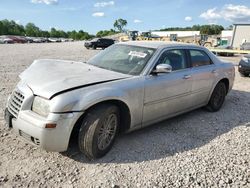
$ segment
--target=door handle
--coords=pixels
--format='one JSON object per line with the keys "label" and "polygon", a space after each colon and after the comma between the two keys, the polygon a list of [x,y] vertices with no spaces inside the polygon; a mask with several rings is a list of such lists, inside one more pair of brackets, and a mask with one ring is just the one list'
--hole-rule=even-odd
{"label": "door handle", "polygon": [[191,75],[186,75],[182,78],[184,79],[188,79],[191,78]]}
{"label": "door handle", "polygon": [[212,73],[216,73],[217,71],[216,70],[212,70]]}

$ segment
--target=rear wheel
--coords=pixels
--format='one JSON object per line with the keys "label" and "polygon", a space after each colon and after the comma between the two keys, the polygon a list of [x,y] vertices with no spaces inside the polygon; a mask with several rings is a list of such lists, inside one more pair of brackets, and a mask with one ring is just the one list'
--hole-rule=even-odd
{"label": "rear wheel", "polygon": [[209,101],[208,105],[206,107],[209,111],[214,112],[218,111],[222,106],[224,102],[226,94],[227,90],[226,92],[226,87],[224,83],[223,82],[219,82],[214,89],[214,90]]}
{"label": "rear wheel", "polygon": [[100,105],[94,108],[88,113],[84,119],[79,132],[79,136],[78,140],[79,146],[80,151],[84,153],[89,159],[99,158],[103,156],[111,149],[118,131],[120,120],[119,110],[116,106],[107,104],[108,105]]}

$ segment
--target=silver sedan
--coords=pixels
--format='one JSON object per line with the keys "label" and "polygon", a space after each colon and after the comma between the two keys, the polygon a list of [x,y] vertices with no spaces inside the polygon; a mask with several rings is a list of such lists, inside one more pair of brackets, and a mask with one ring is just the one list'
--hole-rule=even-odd
{"label": "silver sedan", "polygon": [[198,108],[206,106],[209,111],[218,111],[222,106],[228,92],[232,89],[235,73],[233,64],[222,62],[207,49],[199,46],[177,43],[155,42],[127,42],[113,45],[95,56],[86,63],[60,60],[35,60],[33,64],[20,75],[20,81],[8,100],[5,112],[5,118],[9,127],[14,129],[16,133],[35,145],[43,148],[48,151],[55,151],[59,152],[67,150],[70,138],[75,130],[78,134],[78,142],[79,148],[89,159],[101,157],[110,150],[118,133],[132,131],[189,111]]}

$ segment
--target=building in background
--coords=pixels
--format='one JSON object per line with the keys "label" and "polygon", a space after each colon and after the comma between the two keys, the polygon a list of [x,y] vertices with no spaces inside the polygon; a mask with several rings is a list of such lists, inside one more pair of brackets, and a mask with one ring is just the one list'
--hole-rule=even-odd
{"label": "building in background", "polygon": [[234,48],[240,48],[240,44],[241,45],[245,42],[250,42],[250,23],[241,23],[237,24],[234,24],[233,34],[232,35],[231,46]]}
{"label": "building in background", "polygon": [[152,35],[154,36],[163,37],[170,37],[172,35],[177,35],[177,37],[185,37],[196,36],[200,35],[200,31],[152,31]]}
{"label": "building in background", "polygon": [[221,41],[222,39],[221,44],[224,45],[230,45],[232,40],[233,32],[233,30],[223,30],[221,34]]}

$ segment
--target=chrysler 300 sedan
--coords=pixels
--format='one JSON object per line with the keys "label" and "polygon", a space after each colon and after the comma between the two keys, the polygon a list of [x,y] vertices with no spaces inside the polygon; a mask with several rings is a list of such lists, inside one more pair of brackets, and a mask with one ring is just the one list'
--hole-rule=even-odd
{"label": "chrysler 300 sedan", "polygon": [[[8,99],[5,117],[8,126],[14,129],[14,132],[31,143],[48,151],[54,151],[61,152],[67,150],[70,139],[73,135],[77,135],[79,149],[90,159],[101,157],[110,150],[118,134],[122,132],[127,132],[141,128],[200,107],[205,107],[210,111],[218,111],[222,106],[228,92],[232,89],[235,73],[233,64],[222,62],[204,47],[177,43],[155,42],[143,42],[135,41],[116,44],[99,53],[87,62],[80,62],[44,59],[45,60],[35,60],[33,64],[20,75],[20,81]],[[78,134],[72,134],[75,130]]]}

